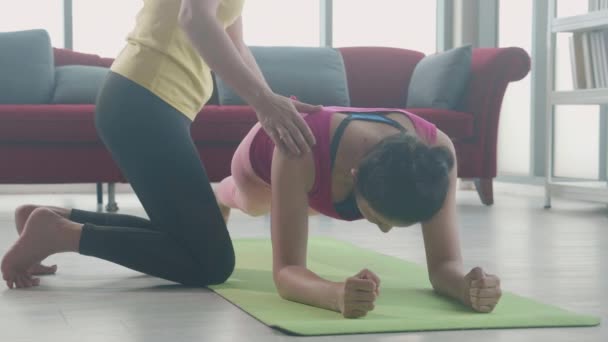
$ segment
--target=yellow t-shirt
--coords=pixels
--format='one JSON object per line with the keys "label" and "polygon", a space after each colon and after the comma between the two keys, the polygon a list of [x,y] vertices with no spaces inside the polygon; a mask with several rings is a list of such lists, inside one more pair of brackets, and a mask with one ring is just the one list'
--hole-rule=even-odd
{"label": "yellow t-shirt", "polygon": [[[193,120],[202,107],[210,98],[213,91],[213,84],[210,70],[190,41],[186,34],[179,26],[178,17],[181,4],[181,0],[144,0],[144,5],[138,14],[135,29],[127,36],[127,44],[113,63],[111,70],[141,85]],[[245,0],[222,0],[217,12],[217,17],[223,24],[225,28],[231,25],[241,14]]]}

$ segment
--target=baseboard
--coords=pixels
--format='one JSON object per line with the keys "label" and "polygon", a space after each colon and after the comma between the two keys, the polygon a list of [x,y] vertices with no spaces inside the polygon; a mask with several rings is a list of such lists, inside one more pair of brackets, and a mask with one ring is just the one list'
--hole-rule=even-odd
{"label": "baseboard", "polygon": [[494,181],[494,194],[502,194],[509,195],[541,197],[544,196],[544,186],[534,183],[523,183],[500,181]]}
{"label": "baseboard", "polygon": [[531,185],[544,186],[545,178],[536,176],[516,175],[503,174],[496,177],[495,181],[506,183],[510,183],[523,184]]}

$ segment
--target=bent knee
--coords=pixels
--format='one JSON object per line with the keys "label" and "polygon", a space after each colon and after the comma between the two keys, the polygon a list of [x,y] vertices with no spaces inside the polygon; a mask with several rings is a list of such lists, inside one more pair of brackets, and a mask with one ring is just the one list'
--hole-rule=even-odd
{"label": "bent knee", "polygon": [[183,283],[186,285],[200,286],[205,287],[211,285],[216,285],[221,284],[227,281],[234,271],[235,267],[235,259],[234,252],[231,250],[214,257],[209,256],[207,261],[202,264],[197,271],[193,274],[191,279],[186,279]]}
{"label": "bent knee", "polygon": [[266,215],[270,210],[270,202],[268,199],[257,197],[259,198],[252,198],[254,197],[249,198],[239,197],[239,206],[242,211],[248,215],[256,217]]}

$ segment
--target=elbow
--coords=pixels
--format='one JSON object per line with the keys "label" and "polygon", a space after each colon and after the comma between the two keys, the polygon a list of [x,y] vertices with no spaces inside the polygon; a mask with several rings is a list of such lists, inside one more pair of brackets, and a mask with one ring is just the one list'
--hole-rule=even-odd
{"label": "elbow", "polygon": [[437,277],[434,272],[429,272],[429,280],[433,289],[436,291],[438,290],[439,286],[439,282],[437,278]]}
{"label": "elbow", "polygon": [[290,291],[288,290],[288,286],[286,281],[285,280],[285,275],[283,271],[283,269],[273,270],[273,278],[275,286],[277,292],[281,298],[287,300],[291,300]]}
{"label": "elbow", "polygon": [[288,291],[284,290],[282,287],[275,283],[278,295],[283,299],[285,300],[292,301],[291,297],[289,295]]}
{"label": "elbow", "polygon": [[437,277],[433,271],[434,270],[429,269],[429,282],[430,282],[432,287],[435,288],[437,287]]}
{"label": "elbow", "polygon": [[443,288],[443,284],[442,280],[446,277],[443,274],[445,271],[446,264],[440,264],[429,268],[428,274],[429,280],[431,284],[433,289],[437,292],[441,293],[441,289]]}
{"label": "elbow", "polygon": [[281,271],[276,269],[273,273],[273,278],[275,287],[277,291],[281,298],[286,299],[287,293],[285,290],[285,285],[284,287],[282,281],[281,276]]}
{"label": "elbow", "polygon": [[240,56],[246,57],[250,57],[254,60],[256,59],[252,56],[254,55],[249,56],[249,49],[247,45],[242,41],[240,40],[236,40],[238,41],[233,41],[233,44],[238,52]]}

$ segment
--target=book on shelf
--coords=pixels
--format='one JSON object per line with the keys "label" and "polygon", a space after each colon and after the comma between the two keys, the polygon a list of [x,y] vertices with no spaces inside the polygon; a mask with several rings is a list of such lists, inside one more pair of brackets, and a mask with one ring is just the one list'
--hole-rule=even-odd
{"label": "book on shelf", "polygon": [[[608,29],[602,29],[598,26],[596,29],[592,28],[588,31],[584,30],[573,32],[568,43],[571,65],[572,81],[574,89],[588,89],[599,88],[608,89]],[[605,11],[608,16],[608,0],[589,0],[589,11]]]}
{"label": "book on shelf", "polygon": [[581,34],[581,37],[583,49],[583,62],[585,73],[585,82],[586,88],[593,88],[595,87],[593,67],[591,47],[591,41],[590,36],[587,31]]}
{"label": "book on shelf", "polygon": [[596,11],[606,9],[608,8],[608,0],[589,0],[588,6],[588,10],[591,11]]}
{"label": "book on shelf", "polygon": [[604,38],[604,31],[597,31],[593,32],[597,40],[598,58],[599,59],[597,63],[601,72],[600,73],[600,81],[598,87],[604,88],[608,87],[608,71],[606,68],[606,58],[607,58],[605,49]]}
{"label": "book on shelf", "polygon": [[[608,30],[603,30],[605,31],[600,31],[600,49],[602,52],[602,63],[604,68],[604,72],[605,82],[603,86],[604,88],[608,88]],[[608,6],[608,0],[606,0],[607,4]]]}
{"label": "book on shelf", "polygon": [[594,87],[597,88],[603,87],[603,74],[601,62],[599,43],[599,37],[598,32],[594,31],[588,33],[589,35],[591,52],[592,58],[591,57],[592,63],[593,75],[594,83]]}
{"label": "book on shelf", "polygon": [[573,85],[574,89],[608,88],[608,29],[601,31],[579,32],[573,33],[569,40],[569,48]]}
{"label": "book on shelf", "polygon": [[585,71],[583,48],[582,43],[582,34],[577,32],[573,34],[570,38],[570,55],[571,65],[573,84],[575,89],[583,89],[587,88],[586,82]]}

